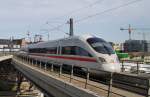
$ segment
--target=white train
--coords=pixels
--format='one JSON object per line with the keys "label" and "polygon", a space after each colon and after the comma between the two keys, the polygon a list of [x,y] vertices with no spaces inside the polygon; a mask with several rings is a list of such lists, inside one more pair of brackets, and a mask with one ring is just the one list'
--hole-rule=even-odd
{"label": "white train", "polygon": [[[115,72],[120,72],[120,66],[117,55],[115,53],[113,49],[109,43],[103,40],[103,39],[88,35],[89,36],[75,36],[62,39],[58,40],[45,42],[41,42],[36,44],[31,44],[21,49],[21,52],[25,52],[26,53],[31,57],[35,58],[39,58],[40,60],[53,61],[58,62],[63,64],[80,66],[83,67],[89,68],[90,71],[94,73],[97,73],[97,71],[93,70],[94,69],[98,69],[106,71]],[[92,67],[93,69],[91,69]]]}

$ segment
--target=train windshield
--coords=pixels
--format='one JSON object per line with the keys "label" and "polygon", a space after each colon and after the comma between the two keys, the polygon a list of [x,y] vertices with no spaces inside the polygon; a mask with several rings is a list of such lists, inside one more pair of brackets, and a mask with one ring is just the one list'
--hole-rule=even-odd
{"label": "train windshield", "polygon": [[115,53],[111,45],[107,42],[102,39],[98,38],[91,38],[87,39],[87,41],[92,47],[96,52],[104,54],[114,54]]}

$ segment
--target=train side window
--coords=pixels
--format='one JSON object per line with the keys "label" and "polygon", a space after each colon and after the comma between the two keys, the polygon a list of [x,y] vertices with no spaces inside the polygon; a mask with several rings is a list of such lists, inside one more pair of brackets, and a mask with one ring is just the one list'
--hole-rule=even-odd
{"label": "train side window", "polygon": [[66,47],[62,47],[62,54],[71,55],[76,55],[75,48],[75,46],[64,46]]}
{"label": "train side window", "polygon": [[37,48],[29,49],[29,52],[32,53],[42,53],[55,54],[57,53],[57,48],[55,47],[51,47],[53,48]]}
{"label": "train side window", "polygon": [[34,48],[36,49],[32,49],[32,53],[38,53],[39,52],[38,48]]}
{"label": "train side window", "polygon": [[46,49],[44,48],[39,48],[39,53],[46,53]]}
{"label": "train side window", "polygon": [[71,47],[69,46],[65,46],[67,47],[62,47],[62,54],[70,55],[71,53]]}
{"label": "train side window", "polygon": [[56,54],[57,52],[57,47],[50,47],[52,48],[47,48],[46,51],[46,53],[51,54]]}
{"label": "train side window", "polygon": [[32,53],[32,49],[29,49],[29,53]]}
{"label": "train side window", "polygon": [[36,48],[32,48],[34,49],[29,49],[29,53],[38,53],[38,49]]}
{"label": "train side window", "polygon": [[82,48],[75,46],[65,46],[67,47],[62,47],[62,54],[67,55],[74,55],[85,56],[92,57],[92,55],[87,52],[87,51]]}
{"label": "train side window", "polygon": [[29,52],[32,53],[46,53],[46,49],[44,48],[32,48],[34,49],[29,49]]}
{"label": "train side window", "polygon": [[92,56],[89,52],[84,49],[80,47],[76,47],[75,49],[76,55],[85,56],[92,57]]}

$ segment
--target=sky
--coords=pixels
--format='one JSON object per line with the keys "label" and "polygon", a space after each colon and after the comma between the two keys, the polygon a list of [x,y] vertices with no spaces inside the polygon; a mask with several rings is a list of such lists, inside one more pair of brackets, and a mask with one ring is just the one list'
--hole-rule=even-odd
{"label": "sky", "polygon": [[[0,38],[10,39],[10,37],[19,38],[24,38],[28,39],[27,32],[30,32],[30,36],[33,40],[34,35],[39,34],[43,35],[43,40],[47,40],[48,36],[48,32],[50,36],[50,40],[53,40],[61,38],[68,37],[67,33],[69,32],[69,24],[66,22],[70,19],[68,18],[73,18],[74,20],[74,34],[78,36],[88,34],[96,36],[105,39],[106,41],[110,41],[118,43],[123,42],[128,39],[129,39],[128,31],[124,30],[125,31],[121,31],[119,27],[128,28],[129,24],[134,28],[138,28],[139,30],[136,30],[132,31],[132,39],[143,39],[143,34],[141,33],[145,33],[145,39],[150,39],[150,29],[148,30],[140,30],[141,27],[142,28],[150,28],[150,8],[149,3],[150,5],[150,0],[139,0],[139,1],[129,5],[110,11],[103,13],[102,12],[115,7],[126,4],[129,2],[136,1],[134,0],[5,0],[1,0],[0,5]],[[86,17],[89,17],[84,20],[82,19]],[[62,25],[61,28],[57,26]],[[101,13],[97,15],[94,15],[98,13]],[[58,27],[57,29],[55,28]]]}

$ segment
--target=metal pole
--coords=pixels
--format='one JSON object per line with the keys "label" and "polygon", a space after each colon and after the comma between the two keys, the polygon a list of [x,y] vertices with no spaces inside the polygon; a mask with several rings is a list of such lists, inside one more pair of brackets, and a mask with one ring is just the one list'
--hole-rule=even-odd
{"label": "metal pole", "polygon": [[137,74],[139,74],[139,64],[137,60]]}
{"label": "metal pole", "polygon": [[37,59],[36,62],[36,68],[38,66],[37,63]]}
{"label": "metal pole", "polygon": [[41,59],[40,61],[40,70],[41,68]]}
{"label": "metal pole", "polygon": [[87,87],[87,86],[89,78],[89,68],[87,68],[87,72],[85,85],[85,90]]}
{"label": "metal pole", "polygon": [[29,60],[30,62],[30,60],[28,56],[28,64],[30,64]]}
{"label": "metal pole", "polygon": [[73,70],[74,66],[72,65],[70,77],[70,84],[73,76]]}
{"label": "metal pole", "polygon": [[26,63],[26,55],[24,58],[24,63]]}
{"label": "metal pole", "polygon": [[22,57],[20,57],[21,61],[24,62],[24,58]]}
{"label": "metal pole", "polygon": [[129,30],[128,28],[129,36],[129,40],[131,40],[131,25],[129,23]]}
{"label": "metal pole", "polygon": [[124,72],[124,63],[123,65],[124,62],[122,60],[122,72]]}
{"label": "metal pole", "polygon": [[22,59],[22,63],[24,61],[23,56],[21,57]]}
{"label": "metal pole", "polygon": [[111,91],[113,78],[113,73],[111,71],[110,81],[108,89],[108,96],[106,97],[110,97],[110,94],[113,92]]}
{"label": "metal pole", "polygon": [[33,58],[32,60],[32,67],[33,65]]}
{"label": "metal pole", "polygon": [[25,63],[29,64],[29,59],[26,55],[27,59],[27,62]]}
{"label": "metal pole", "polygon": [[29,66],[31,62],[30,63],[30,58],[28,56],[29,60]]}
{"label": "metal pole", "polygon": [[147,93],[146,97],[149,97],[150,93],[150,80],[148,78],[147,83]]}
{"label": "metal pole", "polygon": [[31,59],[29,57],[29,65],[31,65]]}
{"label": "metal pole", "polygon": [[70,23],[69,21],[70,25],[70,34],[68,35],[73,36],[73,18],[70,18]]}
{"label": "metal pole", "polygon": [[23,62],[25,62],[25,57],[21,56],[23,57],[21,57]]}
{"label": "metal pole", "polygon": [[21,58],[23,63],[23,56]]}
{"label": "metal pole", "polygon": [[62,73],[62,64],[60,64],[60,67],[59,76],[59,78]]}
{"label": "metal pole", "polygon": [[47,64],[45,62],[45,72],[47,69]]}
{"label": "metal pole", "polygon": [[30,61],[28,56],[27,58],[28,62],[27,60],[28,65],[30,62],[28,61]]}
{"label": "metal pole", "polygon": [[25,63],[28,63],[28,57],[26,55],[25,59]]}
{"label": "metal pole", "polygon": [[49,42],[49,38],[50,36],[48,31],[48,33],[48,40]]}
{"label": "metal pole", "polygon": [[51,72],[53,72],[53,64],[51,64]]}
{"label": "metal pole", "polygon": [[28,59],[26,55],[25,59],[25,63],[28,63]]}

